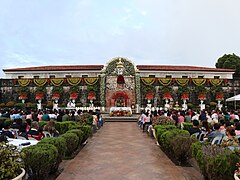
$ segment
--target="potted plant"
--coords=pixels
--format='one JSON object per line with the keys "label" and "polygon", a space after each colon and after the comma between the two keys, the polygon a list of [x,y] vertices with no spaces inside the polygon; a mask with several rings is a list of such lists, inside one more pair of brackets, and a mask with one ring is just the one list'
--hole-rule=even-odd
{"label": "potted plant", "polygon": [[23,162],[20,158],[24,155],[18,151],[16,146],[10,145],[4,142],[1,142],[0,145],[0,165],[1,163],[0,170],[0,179],[8,179],[19,180],[23,179],[24,175],[25,175],[25,171],[23,168]]}

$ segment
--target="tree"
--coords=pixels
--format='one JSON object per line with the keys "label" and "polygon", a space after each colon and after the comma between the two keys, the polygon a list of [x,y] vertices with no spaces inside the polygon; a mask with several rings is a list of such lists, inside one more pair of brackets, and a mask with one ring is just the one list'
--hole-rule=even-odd
{"label": "tree", "polygon": [[216,68],[226,68],[235,69],[237,74],[240,74],[240,57],[236,55],[234,53],[232,54],[225,54],[217,60],[216,65],[215,63]]}

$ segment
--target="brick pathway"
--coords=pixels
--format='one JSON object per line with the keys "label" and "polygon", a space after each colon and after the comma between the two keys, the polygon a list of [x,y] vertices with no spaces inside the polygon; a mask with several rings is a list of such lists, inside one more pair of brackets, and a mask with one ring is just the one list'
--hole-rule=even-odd
{"label": "brick pathway", "polygon": [[188,179],[183,174],[183,170],[174,165],[160,149],[159,147],[155,145],[153,140],[149,138],[147,134],[140,131],[136,123],[120,122],[107,122],[93,137],[88,140],[89,142],[80,152],[67,166],[57,179],[60,180],[72,180],[76,179],[87,180],[143,180],[150,179],[148,180],[158,179],[175,179],[179,180],[184,179]]}

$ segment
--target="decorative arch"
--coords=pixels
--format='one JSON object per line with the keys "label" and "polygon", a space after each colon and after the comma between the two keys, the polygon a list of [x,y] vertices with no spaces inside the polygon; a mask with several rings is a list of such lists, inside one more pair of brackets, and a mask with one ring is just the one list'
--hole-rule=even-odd
{"label": "decorative arch", "polygon": [[134,76],[137,69],[136,68],[136,67],[132,61],[126,58],[122,57],[116,57],[112,59],[111,59],[103,69],[102,72],[106,74],[107,75],[117,75],[117,64],[119,61],[120,60],[122,61],[124,68],[123,72],[123,76],[127,75],[131,75]]}

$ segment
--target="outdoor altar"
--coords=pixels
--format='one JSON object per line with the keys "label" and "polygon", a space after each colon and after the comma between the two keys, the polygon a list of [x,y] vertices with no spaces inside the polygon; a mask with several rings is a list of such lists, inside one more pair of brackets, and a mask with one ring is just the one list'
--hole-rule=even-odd
{"label": "outdoor altar", "polygon": [[132,115],[132,111],[131,107],[111,107],[110,110],[109,115],[112,116],[130,116]]}

